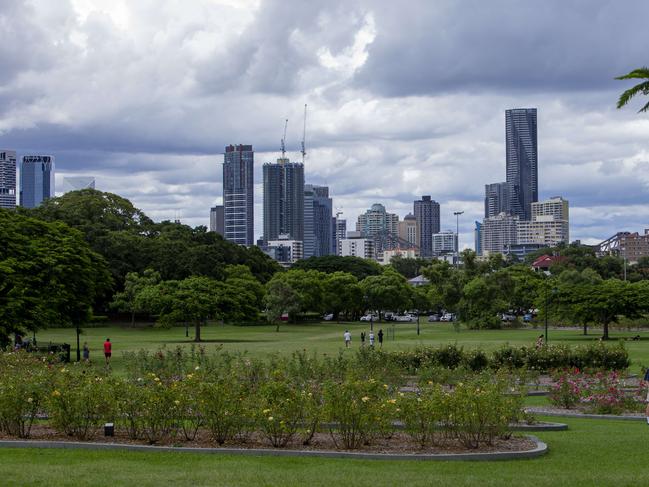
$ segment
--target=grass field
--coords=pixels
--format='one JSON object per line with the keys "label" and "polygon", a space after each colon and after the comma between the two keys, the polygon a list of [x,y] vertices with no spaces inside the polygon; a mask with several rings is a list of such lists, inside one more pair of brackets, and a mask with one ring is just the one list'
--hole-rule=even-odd
{"label": "grass field", "polygon": [[643,422],[573,419],[565,419],[571,430],[562,432],[543,432],[536,435],[549,444],[550,452],[539,459],[492,462],[434,462],[256,457],[201,454],[124,452],[30,449],[0,449],[0,476],[3,485],[55,485],[59,486],[82,485],[108,486],[123,485],[159,486],[166,485],[293,486],[367,485],[450,486],[478,485],[483,486],[640,486],[649,484],[646,465],[646,447],[649,436],[649,426]]}
{"label": "grass field", "polygon": [[[220,348],[227,351],[244,351],[253,356],[262,356],[274,353],[286,354],[305,349],[310,352],[334,354],[344,349],[343,332],[348,328],[353,334],[351,350],[360,347],[360,331],[369,331],[369,323],[335,323],[327,322],[308,324],[282,324],[278,333],[273,326],[253,326],[211,325],[202,329],[203,345],[212,352]],[[384,348],[391,350],[412,348],[421,345],[435,345],[455,342],[466,348],[480,347],[486,350],[493,350],[507,342],[514,345],[533,345],[537,337],[543,333],[543,329],[473,330],[462,329],[458,333],[451,324],[431,323],[420,323],[420,336],[416,334],[416,323],[378,323],[373,326],[376,334],[381,327],[385,334]],[[179,345],[189,347],[193,336],[192,329],[188,330],[190,338],[185,338],[185,329],[180,327],[165,329],[149,327],[131,327],[127,325],[89,328],[83,330],[81,345],[86,340],[91,350],[91,359],[96,363],[103,362],[102,344],[106,337],[110,337],[113,344],[113,369],[118,372],[122,370],[122,352],[142,349],[155,350],[162,346],[173,348]],[[639,334],[643,338],[639,341],[626,341],[625,345],[632,359],[632,371],[639,372],[640,364],[649,365],[649,332],[640,331],[613,331],[611,344],[618,338],[627,339]],[[586,344],[597,340],[600,335],[600,330],[592,330],[588,336],[583,336],[580,330],[549,329],[549,343]],[[50,329],[38,332],[37,339],[40,345],[50,342],[66,342],[76,346],[75,329]],[[390,337],[388,331],[394,326],[394,340]]]}

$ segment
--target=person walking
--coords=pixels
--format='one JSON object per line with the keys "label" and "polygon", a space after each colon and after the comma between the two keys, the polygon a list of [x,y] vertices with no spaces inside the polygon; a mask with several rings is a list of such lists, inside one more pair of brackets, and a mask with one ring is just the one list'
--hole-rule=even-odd
{"label": "person walking", "polygon": [[106,340],[103,345],[106,364],[107,368],[110,364],[110,360],[112,355],[112,342],[111,344],[110,338],[106,338]]}
{"label": "person walking", "polygon": [[372,349],[374,346],[375,337],[373,331],[370,331],[369,334],[369,344]]}
{"label": "person walking", "polygon": [[383,331],[381,328],[378,333],[378,340],[380,348],[382,348],[383,340]]}
{"label": "person walking", "polygon": [[349,348],[351,340],[351,333],[347,330],[345,330],[344,335],[344,339],[346,348]]}
{"label": "person walking", "polygon": [[85,362],[89,362],[89,348],[87,342],[84,342],[83,348],[82,351],[83,361]]}
{"label": "person walking", "polygon": [[365,343],[365,333],[363,330],[360,335],[361,343],[361,347],[364,347]]}

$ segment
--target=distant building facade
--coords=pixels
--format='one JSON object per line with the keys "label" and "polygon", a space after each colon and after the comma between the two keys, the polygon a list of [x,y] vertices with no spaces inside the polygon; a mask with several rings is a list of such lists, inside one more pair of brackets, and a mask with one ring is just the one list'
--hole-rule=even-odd
{"label": "distant building facade", "polygon": [[407,214],[402,221],[398,222],[398,234],[399,238],[408,242],[416,246],[418,245],[417,236],[418,236],[417,229],[417,220],[413,214]]}
{"label": "distant building facade", "polygon": [[481,236],[481,246],[482,254],[497,253],[501,253],[506,254],[510,246],[517,243],[517,227],[519,220],[518,216],[502,213],[493,217],[485,218],[482,223],[480,232]]}
{"label": "distant building facade", "polygon": [[475,221],[474,236],[474,243],[475,251],[478,256],[482,255],[482,223],[478,221]]}
{"label": "distant building facade", "polygon": [[511,188],[509,183],[505,182],[498,183],[485,184],[484,218],[492,217],[504,212],[505,213],[510,213],[510,198]]}
{"label": "distant building facade", "polygon": [[218,205],[211,208],[210,211],[210,231],[215,232],[225,237],[225,234],[224,205]]}
{"label": "distant building facade", "polygon": [[285,267],[289,267],[294,263],[303,258],[303,242],[299,240],[290,239],[288,235],[280,235],[278,239],[267,241],[265,253],[275,260],[281,265]]}
{"label": "distant building facade", "polygon": [[231,242],[243,245],[250,246],[254,244],[254,153],[252,145],[240,145],[226,145],[224,154],[223,179],[224,237]]}
{"label": "distant building facade", "polygon": [[266,163],[263,167],[263,233],[263,237],[266,242],[278,239],[279,235],[287,235],[293,240],[304,241],[304,165],[300,163],[291,163],[288,158],[281,158],[275,163]]}
{"label": "distant building facade", "polygon": [[347,232],[347,226],[346,219],[335,218],[335,232],[336,236],[335,249],[335,255],[341,255],[341,241],[346,238]]}
{"label": "distant building facade", "polygon": [[436,233],[432,235],[433,255],[438,256],[448,254],[452,254],[457,251],[458,243],[458,237],[456,233],[451,231],[442,232]]}
{"label": "distant building facade", "polygon": [[33,208],[37,207],[45,200],[55,196],[55,166],[54,157],[49,155],[27,155],[22,158],[20,177],[20,206],[27,208]]}
{"label": "distant building facade", "polygon": [[16,176],[17,172],[16,161],[16,151],[10,150],[0,149],[0,208],[13,209],[16,207]]}
{"label": "distant building facade", "polygon": [[374,245],[374,239],[363,236],[361,232],[347,232],[347,238],[341,239],[340,254],[342,256],[353,256],[368,259],[375,259],[376,255]]}
{"label": "distant building facade", "polygon": [[521,109],[510,109],[505,111],[506,137],[506,182],[510,185],[511,191],[509,198],[510,213],[517,216],[522,220],[531,220],[531,203],[538,201],[538,155],[537,132],[537,108],[523,108]]}
{"label": "distant building facade", "polygon": [[517,243],[522,244],[537,244],[547,247],[552,247],[562,243],[569,243],[569,202],[561,197],[554,197],[547,200],[539,202],[535,202],[531,204],[531,221],[519,221],[517,228]]}
{"label": "distant building facade", "polygon": [[325,186],[321,186],[305,184],[304,188],[304,257],[331,255],[333,246],[332,241],[333,236],[332,225],[332,201],[329,197],[329,188]]}
{"label": "distant building facade", "polygon": [[414,214],[417,226],[417,244],[419,248],[420,257],[433,257],[432,234],[440,232],[440,205],[429,196],[425,195],[421,200],[414,201]]}
{"label": "distant building facade", "polygon": [[379,259],[384,250],[390,250],[397,247],[399,217],[396,214],[388,213],[383,205],[378,203],[373,205],[363,214],[359,215],[356,226],[356,231],[361,233],[362,237],[371,238],[374,242],[374,251]]}

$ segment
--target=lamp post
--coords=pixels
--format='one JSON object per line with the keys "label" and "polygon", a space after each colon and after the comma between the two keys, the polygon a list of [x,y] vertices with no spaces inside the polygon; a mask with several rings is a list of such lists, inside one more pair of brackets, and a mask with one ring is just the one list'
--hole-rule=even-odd
{"label": "lamp post", "polygon": [[459,267],[459,216],[463,214],[465,212],[463,211],[457,211],[453,213],[456,218],[456,240],[455,244],[456,250],[456,267]]}
{"label": "lamp post", "polygon": [[[549,298],[548,300],[549,289],[547,286],[545,289],[545,342],[547,346],[548,340],[548,324],[549,304]],[[556,288],[552,288],[551,291],[553,295],[556,291]]]}
{"label": "lamp post", "polygon": [[420,333],[420,317],[419,312],[418,310],[417,319],[417,334],[419,337]]}

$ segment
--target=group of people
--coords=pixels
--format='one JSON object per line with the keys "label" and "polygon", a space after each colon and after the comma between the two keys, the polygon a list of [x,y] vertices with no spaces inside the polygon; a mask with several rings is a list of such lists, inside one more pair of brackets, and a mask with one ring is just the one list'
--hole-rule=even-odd
{"label": "group of people", "polygon": [[[369,342],[369,346],[373,348],[375,344],[375,335],[371,329],[367,335],[363,330],[360,335],[361,347],[365,346],[366,338]],[[345,343],[346,348],[349,348],[351,344],[352,336],[349,330],[345,330],[343,335]],[[380,329],[377,335],[379,345],[382,349],[384,334],[382,329]]]}
{"label": "group of people", "polygon": [[[107,338],[103,345],[104,355],[107,368],[110,364],[110,360],[112,355],[112,343],[109,338]],[[85,362],[90,362],[90,350],[87,342],[84,342],[82,350],[82,357]]]}

